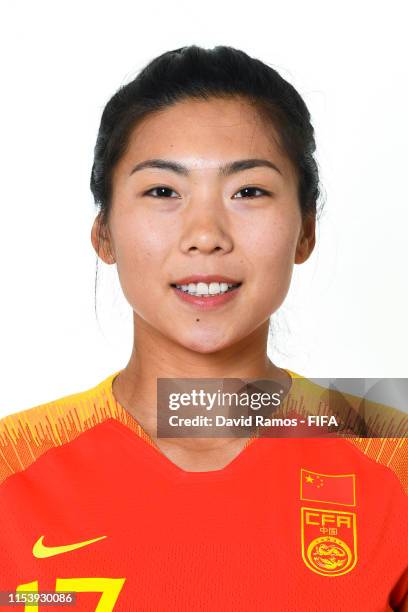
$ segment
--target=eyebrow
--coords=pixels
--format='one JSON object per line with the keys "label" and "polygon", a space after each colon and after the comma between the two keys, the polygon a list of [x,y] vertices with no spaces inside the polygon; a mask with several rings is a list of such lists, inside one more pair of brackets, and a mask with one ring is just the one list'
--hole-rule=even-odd
{"label": "eyebrow", "polygon": [[[282,175],[281,170],[272,162],[266,159],[252,158],[254,159],[246,159],[238,160],[224,164],[218,168],[218,174],[221,176],[228,176],[249,169],[259,167],[267,167],[272,169]],[[169,170],[181,175],[188,176],[190,175],[190,171],[188,167],[178,162],[164,159],[150,159],[139,163],[131,169],[130,176],[135,172],[148,168],[155,168]]]}

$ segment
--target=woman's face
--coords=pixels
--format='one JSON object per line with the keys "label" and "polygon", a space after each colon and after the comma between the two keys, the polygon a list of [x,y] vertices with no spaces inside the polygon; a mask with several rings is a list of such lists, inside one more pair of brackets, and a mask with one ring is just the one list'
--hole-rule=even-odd
{"label": "woman's face", "polygon": [[[300,263],[308,257],[314,245],[314,220],[307,225],[302,222],[297,195],[297,179],[291,163],[278,147],[274,130],[262,120],[247,102],[236,99],[186,100],[147,118],[134,129],[126,152],[117,165],[113,174],[112,208],[109,223],[109,246],[116,262],[121,285],[126,298],[136,314],[137,324],[145,326],[194,351],[210,353],[232,345],[268,323],[269,316],[282,304],[289,287],[294,263]],[[183,293],[171,285],[186,278],[202,275],[225,276],[242,284],[223,298],[183,298]],[[204,288],[197,281],[190,288],[200,293]],[[92,234],[95,247],[96,222]],[[219,290],[214,284],[209,292]]]}

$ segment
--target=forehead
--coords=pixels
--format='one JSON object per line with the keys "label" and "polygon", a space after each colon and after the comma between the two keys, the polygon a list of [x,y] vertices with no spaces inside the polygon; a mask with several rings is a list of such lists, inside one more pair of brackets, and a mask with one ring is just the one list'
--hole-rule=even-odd
{"label": "forehead", "polygon": [[125,166],[149,158],[164,157],[196,160],[197,168],[204,166],[197,161],[202,159],[206,167],[217,166],[220,159],[228,159],[256,157],[265,157],[280,163],[284,171],[291,173],[290,163],[279,145],[279,135],[271,122],[262,117],[250,103],[240,98],[214,98],[207,100],[184,100],[162,110],[151,114],[135,126],[130,135],[126,152],[120,164]]}

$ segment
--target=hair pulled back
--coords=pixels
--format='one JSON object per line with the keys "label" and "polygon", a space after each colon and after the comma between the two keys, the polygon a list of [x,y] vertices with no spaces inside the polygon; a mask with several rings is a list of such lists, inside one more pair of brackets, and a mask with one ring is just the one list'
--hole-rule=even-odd
{"label": "hair pulled back", "polygon": [[102,225],[107,222],[111,208],[112,176],[115,166],[126,150],[131,132],[139,122],[152,113],[166,108],[184,99],[209,99],[215,97],[242,97],[254,106],[264,120],[271,122],[280,139],[280,146],[294,165],[298,180],[298,197],[302,216],[316,214],[319,195],[319,180],[317,163],[314,158],[315,146],[314,130],[307,106],[295,88],[271,67],[240,50],[227,46],[216,46],[212,50],[192,45],[163,53],[154,59],[130,82],[123,86],[113,95],[104,108],[96,141],[90,184],[95,203],[99,207]]}

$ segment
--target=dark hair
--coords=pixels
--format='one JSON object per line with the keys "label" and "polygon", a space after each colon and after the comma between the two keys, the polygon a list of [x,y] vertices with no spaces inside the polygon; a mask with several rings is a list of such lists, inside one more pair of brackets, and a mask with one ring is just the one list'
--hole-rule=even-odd
{"label": "dark hair", "polygon": [[211,50],[192,45],[163,53],[154,59],[130,82],[120,88],[107,103],[103,112],[96,142],[90,185],[96,205],[100,207],[101,225],[107,222],[111,208],[112,178],[113,169],[126,150],[130,135],[137,123],[150,114],[188,98],[205,99],[216,97],[242,97],[252,104],[263,118],[272,124],[280,138],[280,145],[295,167],[298,179],[298,197],[302,215],[316,214],[319,195],[319,179],[317,163],[314,158],[315,144],[314,131],[306,104],[293,86],[279,75],[277,71],[259,60],[251,57],[242,51],[228,46],[217,46]]}

